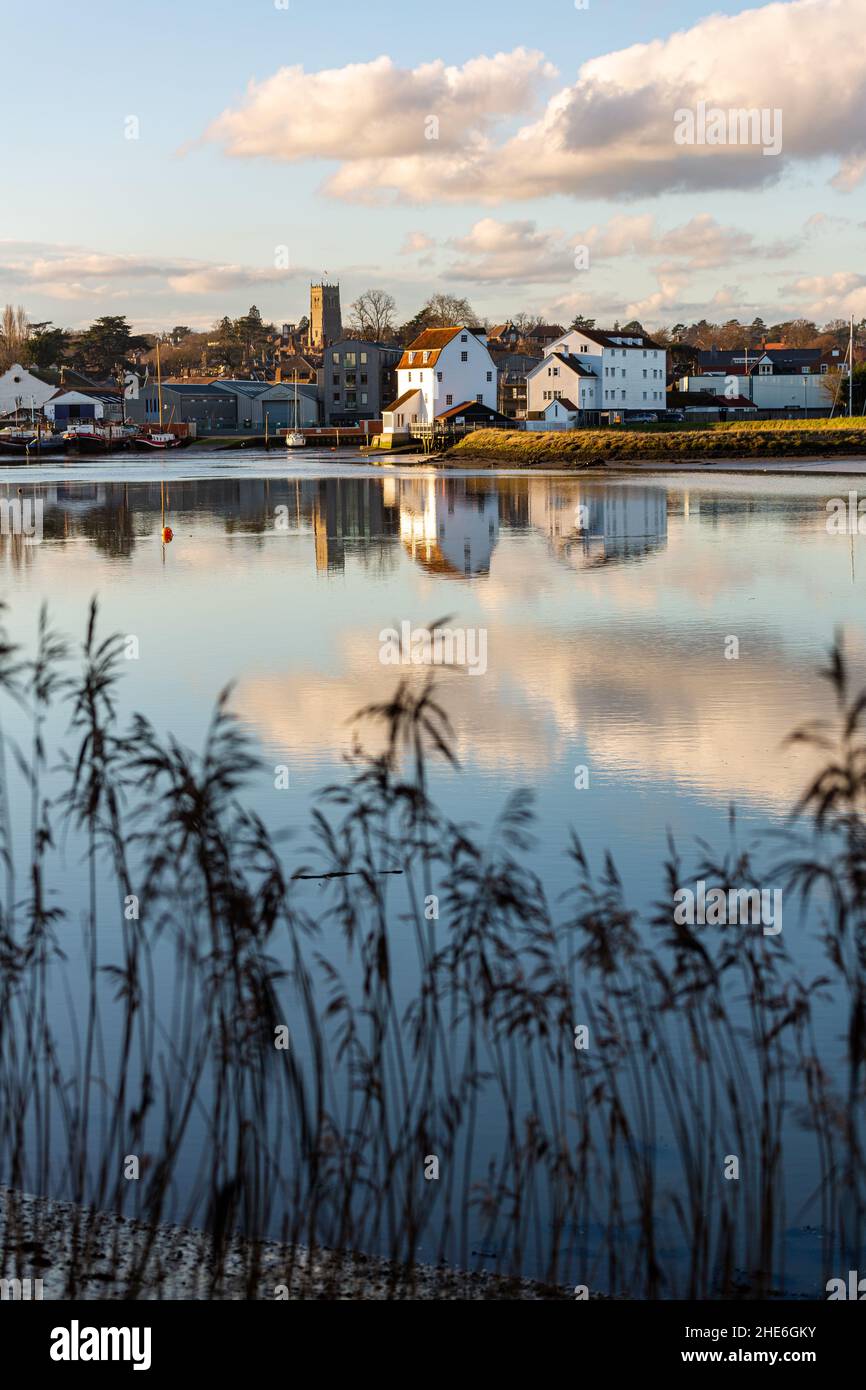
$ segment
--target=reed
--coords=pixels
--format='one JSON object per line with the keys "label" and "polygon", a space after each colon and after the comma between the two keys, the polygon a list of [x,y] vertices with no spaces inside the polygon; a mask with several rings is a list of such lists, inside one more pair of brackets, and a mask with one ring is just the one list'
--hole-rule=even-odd
{"label": "reed", "polygon": [[[826,768],[804,795],[781,836],[774,871],[823,924],[825,970],[805,979],[783,946],[742,925],[711,933],[673,922],[673,891],[690,877],[673,843],[659,873],[658,904],[648,917],[632,910],[612,856],[593,866],[575,835],[568,846],[571,889],[555,902],[533,865],[533,798],[516,791],[481,832],[444,816],[431,791],[431,766],[443,763],[459,776],[447,714],[432,681],[400,683],[389,702],[362,711],[344,779],[321,792],[305,849],[290,854],[249,807],[248,789],[263,770],[223,691],[198,754],[159,734],[141,713],[121,727],[117,712],[120,640],[101,636],[94,604],[78,652],[41,615],[33,656],[17,650],[0,629],[0,698],[30,720],[27,749],[0,732],[0,1178],[10,1190],[65,1198],[76,1205],[67,1293],[72,1298],[105,1262],[90,1210],[136,1216],[145,1232],[126,1276],[126,1298],[153,1291],[170,1262],[156,1229],[168,1220],[208,1231],[208,1296],[225,1294],[227,1257],[241,1232],[244,1286],[252,1297],[261,1285],[261,1239],[278,1238],[287,1250],[280,1278],[298,1298],[314,1294],[305,1251],[357,1251],[389,1257],[395,1290],[412,1293],[419,1265],[483,1266],[511,1281],[530,1270],[561,1296],[576,1284],[624,1298],[768,1297],[785,1286],[786,1141],[799,1128],[809,1136],[816,1178],[809,1216],[822,1229],[822,1284],[861,1251],[864,1191],[862,1102],[866,1037],[866,695],[853,695],[838,645],[828,667],[835,717],[797,733],[823,752]],[[759,867],[731,817],[729,845],[706,853],[695,872],[725,887],[759,880]],[[820,1057],[815,1008],[828,998],[846,1023],[844,1075]],[[81,853],[87,887],[83,912],[56,893],[65,854]],[[0,1261],[23,1271],[26,1259],[11,1197]],[[69,713],[66,749],[49,749],[45,734],[58,705]],[[395,971],[395,942],[410,934],[416,962],[410,982]],[[725,1182],[721,1159],[733,1151],[749,1181]],[[591,1045],[575,1049],[576,1026],[587,1026]],[[129,1156],[139,1157],[140,1177],[128,1179]],[[274,1046],[285,1025],[291,1046]]]}

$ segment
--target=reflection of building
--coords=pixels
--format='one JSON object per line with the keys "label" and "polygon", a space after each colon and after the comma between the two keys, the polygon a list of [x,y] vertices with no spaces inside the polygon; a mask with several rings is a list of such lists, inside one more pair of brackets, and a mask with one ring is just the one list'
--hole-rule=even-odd
{"label": "reflection of building", "polygon": [[667,492],[663,487],[595,484],[568,487],[539,480],[530,484],[530,522],[548,535],[557,554],[575,568],[579,569],[641,558],[667,546]]}
{"label": "reflection of building", "polygon": [[355,550],[363,560],[367,553],[390,543],[397,532],[397,519],[393,505],[389,506],[379,479],[350,480],[328,479],[319,481],[312,511],[312,521],[315,544],[316,568],[320,571],[338,571],[343,569],[347,552]]}
{"label": "reflection of building", "polygon": [[418,482],[411,481],[403,485],[400,492],[400,537],[405,549],[425,570],[455,578],[489,573],[491,555],[499,535],[499,500],[496,491],[471,492],[465,483],[454,479],[433,478]]}

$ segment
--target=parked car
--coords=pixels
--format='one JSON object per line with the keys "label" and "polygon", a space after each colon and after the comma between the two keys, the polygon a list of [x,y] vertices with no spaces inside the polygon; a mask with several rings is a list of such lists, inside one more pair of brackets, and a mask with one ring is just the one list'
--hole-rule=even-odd
{"label": "parked car", "polygon": [[637,413],[630,417],[629,423],[657,423],[659,417],[654,413]]}
{"label": "parked car", "polygon": [[685,421],[685,412],[682,410],[670,410],[666,412],[666,419],[673,421]]}

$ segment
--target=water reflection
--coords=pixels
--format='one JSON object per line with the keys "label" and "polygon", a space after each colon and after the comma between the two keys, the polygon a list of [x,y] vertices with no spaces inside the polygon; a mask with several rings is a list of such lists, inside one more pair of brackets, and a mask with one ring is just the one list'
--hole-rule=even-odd
{"label": "water reflection", "polygon": [[[20,640],[32,637],[37,605],[45,600],[64,630],[79,633],[87,600],[98,592],[112,627],[140,635],[146,657],[129,675],[130,701],[198,740],[214,691],[237,679],[235,705],[274,762],[288,759],[326,779],[348,746],[351,715],[389,695],[394,673],[379,662],[379,631],[408,620],[415,626],[451,615],[488,633],[488,673],[478,682],[441,672],[459,754],[467,769],[467,802],[485,803],[491,778],[528,782],[561,801],[571,791],[574,762],[585,762],[623,798],[638,786],[658,801],[677,796],[721,809],[733,798],[776,816],[789,807],[807,772],[802,751],[781,749],[784,732],[824,709],[816,672],[835,627],[843,629],[855,660],[864,665],[863,584],[855,540],[827,535],[825,497],[848,490],[843,480],[591,480],[537,476],[447,476],[422,471],[415,475],[168,480],[165,505],[175,538],[162,563],[160,482],[65,482],[0,488],[0,501],[32,496],[44,503],[44,543],[30,546],[16,534],[0,534],[0,563]],[[646,817],[622,800],[599,817],[598,832],[614,842],[626,826],[647,837]],[[739,661],[724,659],[729,635],[739,638]],[[560,805],[557,827],[574,807]]]}

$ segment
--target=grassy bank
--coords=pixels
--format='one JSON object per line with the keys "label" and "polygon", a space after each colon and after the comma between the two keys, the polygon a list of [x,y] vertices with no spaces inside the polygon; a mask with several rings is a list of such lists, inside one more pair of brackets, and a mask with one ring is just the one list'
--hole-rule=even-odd
{"label": "grassy bank", "polygon": [[602,464],[702,460],[857,456],[866,454],[866,421],[847,421],[786,421],[725,424],[703,429],[687,429],[658,433],[615,429],[536,432],[480,430],[466,436],[442,456],[456,462],[468,461],[523,466],[590,466]]}

